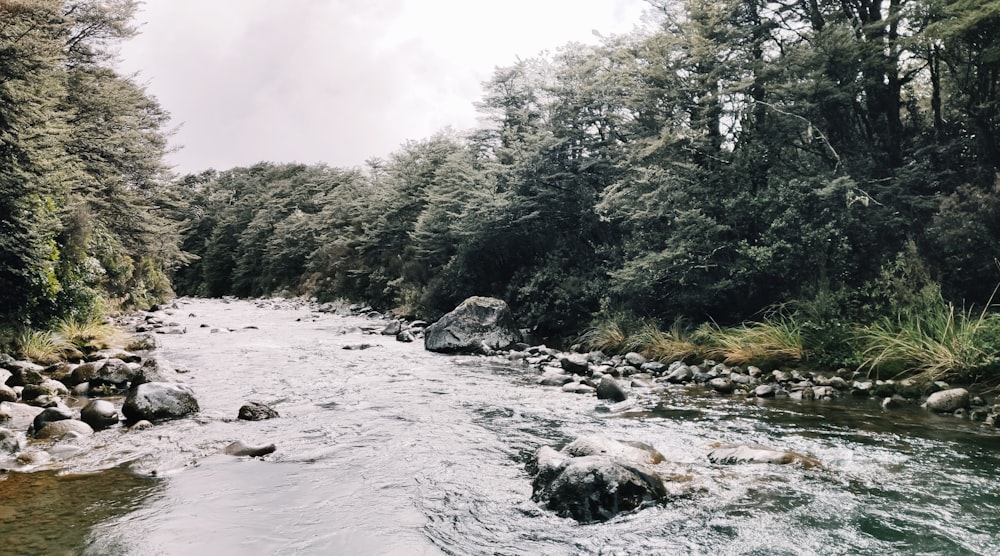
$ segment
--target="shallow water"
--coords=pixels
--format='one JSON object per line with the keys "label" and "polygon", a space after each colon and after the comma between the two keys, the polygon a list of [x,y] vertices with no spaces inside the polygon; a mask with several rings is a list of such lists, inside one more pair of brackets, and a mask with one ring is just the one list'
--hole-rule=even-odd
{"label": "shallow water", "polygon": [[[359,318],[314,313],[293,303],[184,300],[170,318],[188,328],[185,335],[157,336],[162,354],[187,373],[180,376],[194,388],[203,409],[197,418],[164,423],[143,432],[104,431],[82,441],[83,453],[63,457],[56,470],[0,475],[0,552],[15,554],[716,554],[1000,554],[1000,434],[979,424],[911,409],[885,413],[873,402],[750,402],[683,388],[641,401],[606,407],[597,400],[535,385],[535,371],[494,358],[437,355],[387,337],[362,334],[360,327],[384,324]],[[687,478],[674,501],[586,526],[555,516],[530,501],[531,481],[523,466],[539,446],[563,444],[587,433],[643,441],[663,452]],[[705,458],[713,442],[747,442],[808,454],[824,463],[821,468],[765,465],[715,466]],[[250,444],[277,443],[277,452],[262,459],[236,458],[217,453],[237,438]],[[280,411],[280,419],[256,422],[235,421],[236,410],[247,400],[262,400]],[[369,350],[343,350],[343,345],[374,344]]]}

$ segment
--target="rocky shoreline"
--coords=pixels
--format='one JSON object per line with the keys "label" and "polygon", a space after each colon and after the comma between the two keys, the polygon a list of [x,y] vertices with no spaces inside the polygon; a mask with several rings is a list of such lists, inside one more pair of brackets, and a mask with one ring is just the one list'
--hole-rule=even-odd
{"label": "rocky shoreline", "polygon": [[[927,410],[973,421],[990,428],[1000,426],[1000,406],[944,383],[913,380],[873,380],[842,369],[834,373],[732,366],[712,361],[697,363],[650,361],[637,352],[610,356],[601,352],[565,351],[524,343],[503,301],[473,297],[451,314],[429,326],[426,322],[395,319],[361,305],[320,304],[303,300],[262,300],[255,303],[262,307],[308,309],[310,313],[299,320],[317,320],[326,313],[366,317],[371,322],[356,329],[367,335],[389,337],[406,344],[422,338],[425,348],[444,353],[474,354],[522,366],[535,383],[564,395],[593,396],[606,412],[655,402],[668,392],[759,400],[786,398],[803,404],[877,399],[884,411],[921,405]],[[184,327],[169,318],[182,309],[181,302],[124,317],[115,324],[135,333],[129,349],[94,350],[80,360],[44,366],[3,356],[0,364],[0,472],[58,469],[62,458],[73,454],[74,440],[107,429],[118,429],[125,443],[131,431],[149,428],[163,421],[198,414],[200,405],[185,382],[186,369],[176,368],[156,353],[155,334],[186,334]],[[650,447],[632,440],[589,437],[559,449],[543,445],[528,467],[533,483],[533,499],[557,513],[582,521],[601,520],[685,493],[684,473]],[[807,455],[756,445],[719,444],[707,455],[711,464],[788,464],[822,468],[822,463]],[[252,446],[238,440],[219,448],[219,453],[260,458],[277,450],[274,444]],[[234,419],[258,420],[280,417],[274,409],[252,400],[241,407]],[[344,345],[345,349],[365,349],[378,344],[374,342]],[[237,331],[203,325],[212,333],[224,334]]]}

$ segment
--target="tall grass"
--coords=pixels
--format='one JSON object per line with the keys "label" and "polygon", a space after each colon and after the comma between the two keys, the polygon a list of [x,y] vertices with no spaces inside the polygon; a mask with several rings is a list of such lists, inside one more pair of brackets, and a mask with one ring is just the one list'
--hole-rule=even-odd
{"label": "tall grass", "polygon": [[82,350],[97,350],[110,348],[121,343],[122,336],[119,330],[101,318],[92,318],[87,320],[65,319],[59,322],[54,331],[68,342]]}
{"label": "tall grass", "polygon": [[50,364],[59,361],[65,353],[73,348],[72,344],[60,335],[51,331],[45,331],[23,330],[15,339],[16,348],[22,356],[41,364]]}
{"label": "tall grass", "polygon": [[646,358],[662,362],[683,361],[692,362],[704,353],[705,347],[693,341],[692,336],[685,329],[682,321],[678,320],[669,330],[663,331],[656,326],[646,322],[635,334],[631,343],[633,349],[643,354]]}
{"label": "tall grass", "polygon": [[776,366],[803,361],[805,353],[800,322],[789,315],[772,314],[760,322],[747,323],[734,327],[721,327],[714,323],[709,323],[699,328],[698,334],[709,347],[708,355],[716,359],[721,359],[728,364],[741,365]]}
{"label": "tall grass", "polygon": [[998,376],[998,357],[997,348],[1000,343],[1000,318],[987,312],[988,306],[978,313],[958,309],[935,292],[930,299],[899,312],[896,318],[884,318],[858,331],[863,347],[863,367],[876,376],[889,375],[912,374],[935,380],[949,379],[972,380]]}
{"label": "tall grass", "polygon": [[634,333],[642,327],[642,322],[626,312],[613,312],[606,316],[597,318],[581,335],[578,341],[584,347],[591,350],[599,350],[610,354],[626,352],[634,348]]}

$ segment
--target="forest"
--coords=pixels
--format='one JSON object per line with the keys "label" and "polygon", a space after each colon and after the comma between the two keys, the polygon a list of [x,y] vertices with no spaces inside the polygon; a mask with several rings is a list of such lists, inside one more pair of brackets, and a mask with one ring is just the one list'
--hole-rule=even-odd
{"label": "forest", "polygon": [[557,52],[496,68],[477,105],[484,124],[476,130],[443,130],[357,168],[270,162],[176,177],[165,167],[169,114],[131,77],[114,70],[114,46],[135,33],[133,0],[0,0],[0,327],[8,345],[24,343],[29,331],[52,330],[178,295],[251,297],[285,295],[357,301],[406,317],[435,319],[472,294],[506,299],[523,326],[541,338],[615,351],[638,349],[662,359],[715,356],[737,363],[784,362],[823,368],[846,366],[978,379],[1000,376],[1000,320],[991,310],[1000,276],[1000,0],[650,0],[655,29],[605,38],[597,45],[570,44]]}

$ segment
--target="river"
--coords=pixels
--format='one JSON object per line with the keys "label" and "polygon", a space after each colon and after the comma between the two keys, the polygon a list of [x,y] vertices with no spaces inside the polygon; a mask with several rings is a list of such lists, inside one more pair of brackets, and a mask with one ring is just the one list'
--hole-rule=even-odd
{"label": "river", "polygon": [[[789,400],[747,401],[680,387],[653,398],[608,407],[594,398],[535,385],[536,370],[497,358],[440,355],[361,330],[381,322],[314,311],[299,303],[181,299],[169,318],[187,328],[184,335],[157,335],[158,351],[186,373],[179,376],[194,388],[202,408],[198,417],[163,423],[144,431],[107,430],[80,441],[83,451],[61,456],[59,471],[0,474],[0,554],[122,554],[126,555],[329,554],[360,555],[519,554],[1000,554],[1000,433],[975,422],[929,414],[917,408],[883,412],[875,401],[794,402]],[[531,480],[524,465],[541,445],[561,446],[576,437],[593,434],[647,442],[687,470],[691,489],[671,502],[591,525],[554,516],[531,501]],[[714,466],[705,458],[713,442],[753,443],[808,454],[824,463],[817,468],[769,465]],[[227,457],[218,451],[237,438],[249,444],[276,443],[277,451],[261,459]],[[253,422],[235,420],[238,407],[250,399],[271,404],[282,417]],[[346,350],[365,342],[370,349]]]}

